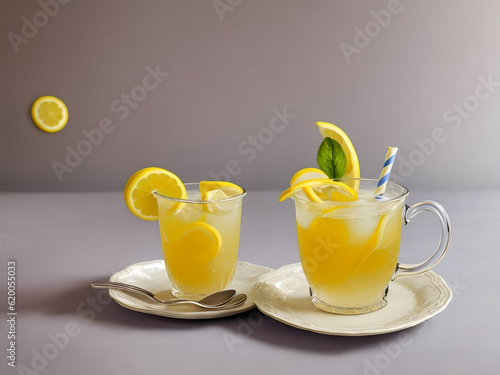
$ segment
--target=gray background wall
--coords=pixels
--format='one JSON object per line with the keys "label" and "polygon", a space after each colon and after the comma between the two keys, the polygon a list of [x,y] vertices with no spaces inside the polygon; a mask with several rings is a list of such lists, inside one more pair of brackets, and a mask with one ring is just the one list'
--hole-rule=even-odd
{"label": "gray background wall", "polygon": [[[254,0],[72,1],[54,6],[54,0],[46,0],[46,11],[35,1],[0,2],[1,54],[0,191],[28,191],[121,190],[131,173],[146,166],[161,166],[177,174],[184,182],[212,178],[220,171],[232,171],[231,180],[248,189],[284,189],[295,170],[316,165],[315,154],[322,139],[314,123],[321,120],[335,123],[347,132],[358,152],[363,176],[377,178],[388,146],[400,147],[393,177],[411,188],[499,188],[500,134],[500,1],[466,1],[328,1]],[[64,131],[54,134],[41,133],[32,122],[29,113],[33,100],[42,95],[58,96],[69,106],[70,120]],[[71,170],[58,178],[53,168],[54,161],[65,165],[68,152],[79,149],[89,155],[73,160]],[[157,80],[143,81],[149,69],[164,72]],[[96,135],[101,121],[111,120],[107,133]],[[96,136],[91,149],[85,148],[86,131]],[[285,110],[289,118],[270,123],[276,114]],[[122,95],[133,95],[127,111]],[[11,41],[13,34],[25,38],[19,45]],[[26,21],[35,23],[36,30],[25,25]],[[252,146],[249,137],[256,137],[258,143]]]}

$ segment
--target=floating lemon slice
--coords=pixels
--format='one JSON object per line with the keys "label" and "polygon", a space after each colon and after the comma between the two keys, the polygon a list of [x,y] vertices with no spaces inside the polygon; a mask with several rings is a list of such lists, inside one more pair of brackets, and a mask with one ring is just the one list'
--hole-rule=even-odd
{"label": "floating lemon slice", "polygon": [[235,184],[229,182],[223,181],[200,181],[199,186],[200,193],[202,201],[209,201],[215,203],[208,203],[203,205],[203,209],[207,212],[213,212],[219,210],[229,209],[234,204],[231,202],[226,202],[231,204],[230,205],[224,204],[225,202],[216,203],[216,201],[224,200],[228,198],[235,197],[244,193],[244,189]]}
{"label": "floating lemon slice", "polygon": [[340,182],[334,181],[327,179],[310,179],[298,183],[292,186],[287,189],[280,195],[279,200],[280,202],[285,200],[291,197],[297,190],[306,188],[306,187],[331,186],[335,191],[339,193],[336,197],[336,201],[353,201],[357,200],[357,192],[345,184]]}
{"label": "floating lemon slice", "polygon": [[31,115],[33,120],[37,127],[46,132],[53,133],[60,131],[66,126],[68,119],[68,110],[65,104],[58,98],[51,96],[42,96],[35,100],[31,109]]}
{"label": "floating lemon slice", "polygon": [[227,199],[229,196],[221,190],[217,189],[218,190],[211,190],[207,192],[202,195],[202,200],[205,201],[218,201]]}
{"label": "floating lemon slice", "polygon": [[212,259],[219,253],[222,243],[222,239],[217,229],[207,223],[201,222],[193,222],[186,225],[184,234],[180,238],[180,248],[182,251],[177,256],[188,262],[204,263],[208,262]]}
{"label": "floating lemon slice", "polygon": [[206,212],[214,212],[219,210],[223,210],[227,205],[223,204],[229,202],[221,202],[217,203],[217,201],[225,200],[230,197],[221,190],[217,189],[218,190],[211,190],[203,194],[202,195],[202,200],[207,201],[214,202],[210,203],[203,204],[203,210]]}
{"label": "floating lemon slice", "polygon": [[[290,182],[290,185],[293,186],[301,182],[306,180],[317,179],[328,179],[328,176],[321,170],[317,168],[304,168],[295,173]],[[316,194],[312,187],[308,186],[303,188],[303,190],[307,197],[312,201],[318,203],[322,203],[322,199]]]}
{"label": "floating lemon slice", "polygon": [[201,181],[199,184],[200,193],[203,200],[203,195],[211,191],[215,190],[219,190],[225,193],[229,197],[233,197],[244,193],[244,189],[233,183],[225,181]]}
{"label": "floating lemon slice", "polygon": [[133,214],[142,219],[151,221],[158,219],[158,207],[156,199],[152,193],[156,191],[165,196],[181,199],[186,199],[187,193],[184,185],[180,179],[174,174],[164,169],[153,167],[149,167],[138,171],[129,178],[124,191],[124,197],[128,208]]}
{"label": "floating lemon slice", "polygon": [[[359,161],[355,149],[347,135],[338,127],[332,124],[324,122],[315,122],[319,129],[323,138],[329,137],[333,139],[338,142],[341,146],[345,154],[347,160],[346,171],[342,178],[360,178],[360,172]],[[359,185],[359,181],[355,181],[347,183],[357,191]]]}

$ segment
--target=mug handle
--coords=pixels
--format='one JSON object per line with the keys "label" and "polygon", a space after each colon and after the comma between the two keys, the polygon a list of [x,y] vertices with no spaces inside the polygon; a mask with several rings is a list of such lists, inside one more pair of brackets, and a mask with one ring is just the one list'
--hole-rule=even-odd
{"label": "mug handle", "polygon": [[435,214],[439,219],[441,226],[441,237],[438,246],[433,255],[423,262],[416,264],[402,264],[398,263],[393,279],[393,280],[401,276],[406,276],[419,274],[429,270],[439,263],[444,256],[449,246],[451,234],[451,229],[449,217],[445,210],[439,203],[432,201],[424,201],[411,206],[405,205],[405,211],[403,215],[405,225],[409,223],[412,218],[422,211],[429,211]]}

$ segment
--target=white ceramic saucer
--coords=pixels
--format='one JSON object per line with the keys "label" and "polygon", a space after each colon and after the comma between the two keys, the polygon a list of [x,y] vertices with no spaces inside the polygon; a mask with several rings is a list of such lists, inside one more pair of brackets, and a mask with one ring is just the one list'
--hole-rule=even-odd
{"label": "white ceramic saucer", "polygon": [[414,326],[430,318],[445,309],[452,297],[452,292],[440,276],[431,271],[415,276],[400,277],[390,283],[387,306],[377,311],[360,315],[340,315],[326,312],[314,307],[309,294],[309,287],[304,275],[301,265],[297,264],[288,265],[264,275],[254,288],[252,292],[252,296],[259,310],[271,317],[286,324],[301,329],[329,335],[354,336],[376,335],[400,330]]}
{"label": "white ceramic saucer", "polygon": [[[150,314],[182,319],[208,319],[234,315],[251,309],[255,307],[251,294],[252,287],[262,275],[272,271],[270,268],[245,262],[238,262],[234,278],[231,284],[228,288],[234,289],[239,293],[243,293],[247,295],[247,299],[244,304],[235,308],[226,310],[210,310],[197,307],[193,305],[165,305],[157,304],[144,297],[118,290],[109,290],[110,296],[119,304],[128,309]],[[110,277],[110,281],[120,282],[135,285],[143,288],[155,293],[171,289],[172,285],[168,277],[165,267],[164,260],[156,260],[129,265],[127,268],[114,274]]]}

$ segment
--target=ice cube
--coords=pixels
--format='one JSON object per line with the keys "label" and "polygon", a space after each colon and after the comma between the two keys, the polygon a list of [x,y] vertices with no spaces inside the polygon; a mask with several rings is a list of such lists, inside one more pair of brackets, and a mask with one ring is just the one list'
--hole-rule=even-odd
{"label": "ice cube", "polygon": [[367,217],[362,217],[346,219],[344,220],[349,234],[349,242],[358,246],[367,243],[376,231],[380,218],[380,216],[369,216]]}
{"label": "ice cube", "polygon": [[198,221],[202,221],[202,216],[203,218],[204,212],[202,206],[202,204],[192,203],[181,204],[174,215],[178,215],[180,219],[187,223]]}
{"label": "ice cube", "polygon": [[307,230],[310,226],[315,217],[314,215],[308,214],[297,210],[296,215],[297,224],[302,228]]}
{"label": "ice cube", "polygon": [[236,208],[231,211],[220,212],[206,213],[204,221],[208,224],[212,226],[221,232],[227,231],[232,232],[237,228],[238,223],[240,223],[241,209]]}

